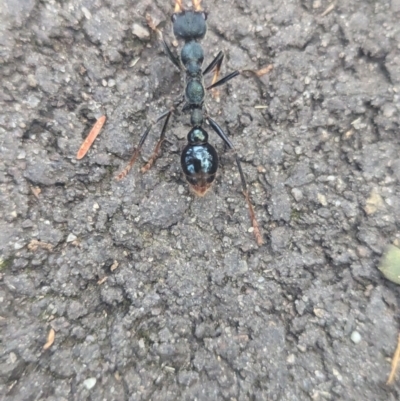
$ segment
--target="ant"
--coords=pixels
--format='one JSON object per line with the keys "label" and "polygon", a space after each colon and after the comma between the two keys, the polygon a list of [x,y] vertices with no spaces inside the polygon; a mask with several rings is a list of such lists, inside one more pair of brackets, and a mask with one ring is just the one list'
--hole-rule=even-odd
{"label": "ant", "polygon": [[[200,196],[204,196],[211,186],[215,179],[218,166],[218,156],[216,150],[208,141],[208,132],[202,127],[205,121],[234,153],[240,176],[243,193],[247,203],[255,237],[258,245],[262,245],[263,241],[254,212],[240,160],[233,144],[221,127],[210,117],[205,109],[204,103],[206,91],[222,85],[239,75],[242,71],[235,71],[219,80],[218,79],[224,55],[221,50],[213,61],[202,71],[204,52],[200,42],[205,37],[207,29],[207,15],[201,8],[201,0],[192,0],[193,9],[184,10],[181,0],[175,0],[175,9],[172,17],[173,31],[176,38],[185,42],[179,57],[175,56],[157,28],[148,15],[147,21],[150,28],[158,33],[166,54],[173,64],[186,74],[186,86],[184,95],[175,103],[173,107],[165,112],[149,125],[141,137],[138,145],[125,169],[116,177],[117,181],[123,179],[132,168],[151,129],[155,124],[165,119],[158,142],[149,161],[140,171],[145,172],[150,169],[156,159],[161,146],[164,140],[168,123],[173,112],[183,103],[182,112],[190,112],[190,122],[192,127],[187,136],[188,143],[181,153],[181,167],[193,192]],[[203,77],[214,70],[213,80],[210,86],[204,87]]]}

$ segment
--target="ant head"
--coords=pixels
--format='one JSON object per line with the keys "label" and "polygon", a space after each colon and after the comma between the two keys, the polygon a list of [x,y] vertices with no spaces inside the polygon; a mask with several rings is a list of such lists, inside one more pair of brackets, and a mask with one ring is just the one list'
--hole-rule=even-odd
{"label": "ant head", "polygon": [[186,41],[193,40],[199,40],[203,39],[205,35],[207,30],[207,26],[206,22],[207,16],[205,12],[201,11],[199,12],[191,10],[183,11],[178,13],[174,13],[171,18],[173,23],[173,28],[174,34],[178,39],[182,39]]}

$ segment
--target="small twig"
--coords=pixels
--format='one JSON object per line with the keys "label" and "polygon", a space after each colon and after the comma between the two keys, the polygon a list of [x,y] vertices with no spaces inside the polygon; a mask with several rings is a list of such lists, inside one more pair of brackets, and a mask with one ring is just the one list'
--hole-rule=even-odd
{"label": "small twig", "polygon": [[96,122],[92,128],[89,134],[84,141],[81,146],[77,154],[76,158],[79,160],[83,158],[86,154],[92,145],[94,141],[100,132],[106,120],[106,115],[102,115]]}
{"label": "small twig", "polygon": [[327,15],[332,11],[333,11],[336,6],[336,1],[335,1],[329,5],[325,11],[320,14],[320,17],[323,17]]}
{"label": "small twig", "polygon": [[102,278],[97,281],[98,286],[99,285],[101,285],[109,278],[106,276]]}

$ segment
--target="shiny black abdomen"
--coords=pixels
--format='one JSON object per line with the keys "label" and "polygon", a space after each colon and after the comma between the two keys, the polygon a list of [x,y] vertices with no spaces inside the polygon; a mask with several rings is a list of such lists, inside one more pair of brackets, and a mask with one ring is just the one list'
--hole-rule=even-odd
{"label": "shiny black abdomen", "polygon": [[190,184],[195,186],[205,184],[210,184],[214,181],[218,166],[218,156],[213,146],[208,143],[201,144],[188,144],[184,149],[181,156],[181,163],[182,169],[189,183]]}

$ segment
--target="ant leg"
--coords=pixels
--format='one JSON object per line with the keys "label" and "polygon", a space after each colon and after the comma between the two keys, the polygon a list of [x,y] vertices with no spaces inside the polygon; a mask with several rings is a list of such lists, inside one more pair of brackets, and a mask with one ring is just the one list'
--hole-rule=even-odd
{"label": "ant leg", "polygon": [[169,119],[169,117],[172,111],[170,110],[169,110],[165,112],[152,123],[149,126],[141,137],[138,146],[134,152],[128,164],[122,172],[117,175],[116,179],[119,180],[123,179],[129,172],[133,166],[147,137],[152,127],[157,123],[163,119],[168,116]]}
{"label": "ant leg", "polygon": [[175,55],[173,53],[165,40],[161,31],[156,26],[153,20],[149,14],[146,14],[146,19],[147,23],[150,28],[151,29],[157,33],[167,56],[176,67],[181,71],[182,67],[179,58]]}
{"label": "ant leg", "polygon": [[255,215],[252,203],[251,204],[250,196],[248,191],[247,184],[241,164],[239,157],[235,148],[233,144],[229,138],[226,134],[222,129],[214,120],[207,116],[206,118],[208,122],[212,128],[218,135],[228,146],[228,147],[234,151],[235,157],[239,172],[241,180],[242,190],[245,197],[247,203],[256,241],[259,246],[263,245],[263,241]]}
{"label": "ant leg", "polygon": [[205,89],[210,90],[211,88],[213,97],[219,100],[219,92],[213,90],[213,89],[224,84],[238,75],[241,74],[241,71],[236,71],[219,80],[218,79],[220,72],[220,70],[224,56],[223,52],[221,50],[212,62],[204,71],[203,74],[204,76],[215,68],[213,79],[210,86]]}
{"label": "ant leg", "polygon": [[180,61],[178,57],[173,54],[170,48],[164,39],[163,37],[162,40],[162,44],[166,53],[168,57],[176,67],[180,70],[182,69]]}
{"label": "ant leg", "polygon": [[210,72],[215,68],[218,63],[220,69],[224,55],[222,51],[220,51],[214,59],[203,72],[203,75],[207,75]]}
{"label": "ant leg", "polygon": [[[211,85],[212,86],[216,83],[219,77],[220,72],[222,63],[224,58],[224,54],[221,50],[218,54],[206,69],[204,70],[203,75],[205,75],[214,70],[214,73]],[[212,96],[218,101],[219,101],[219,91],[213,90],[212,92]]]}
{"label": "ant leg", "polygon": [[243,72],[247,72],[253,74],[257,77],[260,77],[268,73],[272,70],[273,66],[269,65],[265,67],[256,71],[254,70],[242,70],[244,71],[237,70],[229,74],[218,81],[216,82],[213,81],[211,85],[206,88],[207,90],[215,88],[222,85],[226,83],[237,76],[243,73]]}
{"label": "ant leg", "polygon": [[206,88],[207,90],[215,88],[222,85],[226,83],[237,76],[241,74],[241,71],[238,70],[233,72],[216,82],[212,82],[212,84]]}
{"label": "ant leg", "polygon": [[164,142],[166,129],[171,115],[172,114],[172,110],[171,110],[166,117],[160,136],[159,140],[154,150],[152,155],[146,165],[142,167],[141,172],[143,173],[148,171],[154,163],[156,159],[158,156],[159,151],[162,144]]}

